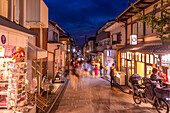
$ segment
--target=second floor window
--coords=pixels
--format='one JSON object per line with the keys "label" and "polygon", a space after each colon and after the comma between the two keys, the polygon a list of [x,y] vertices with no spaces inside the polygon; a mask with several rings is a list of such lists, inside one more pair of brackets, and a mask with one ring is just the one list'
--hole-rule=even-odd
{"label": "second floor window", "polygon": [[53,41],[59,42],[58,35],[56,32],[53,32]]}
{"label": "second floor window", "polygon": [[0,0],[0,15],[5,17],[8,18],[8,0]]}
{"label": "second floor window", "polygon": [[121,42],[121,33],[120,31],[117,35],[117,44],[120,44]]}

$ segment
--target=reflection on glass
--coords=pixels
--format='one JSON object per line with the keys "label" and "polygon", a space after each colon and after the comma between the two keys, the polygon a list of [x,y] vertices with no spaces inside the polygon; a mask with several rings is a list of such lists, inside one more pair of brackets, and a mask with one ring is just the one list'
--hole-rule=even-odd
{"label": "reflection on glass", "polygon": [[152,65],[154,60],[153,55],[150,55],[150,62]]}
{"label": "reflection on glass", "polygon": [[146,69],[147,69],[147,73],[146,77],[149,78],[150,78],[150,76],[152,73],[152,66],[148,66],[147,64]]}
{"label": "reflection on glass", "polygon": [[149,54],[146,54],[146,63],[149,63]]}

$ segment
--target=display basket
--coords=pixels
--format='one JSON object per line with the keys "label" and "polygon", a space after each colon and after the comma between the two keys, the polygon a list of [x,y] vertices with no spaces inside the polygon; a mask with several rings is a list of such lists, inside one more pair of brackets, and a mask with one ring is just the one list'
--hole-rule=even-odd
{"label": "display basket", "polygon": [[170,98],[170,88],[157,88],[157,86],[154,90],[157,97],[160,98]]}

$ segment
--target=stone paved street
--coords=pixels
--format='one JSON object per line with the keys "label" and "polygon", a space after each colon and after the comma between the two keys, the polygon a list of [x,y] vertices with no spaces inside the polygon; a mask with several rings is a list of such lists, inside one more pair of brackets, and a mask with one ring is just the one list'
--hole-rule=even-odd
{"label": "stone paved street", "polygon": [[111,89],[108,81],[105,80],[101,78],[99,78],[85,77],[81,79],[81,87],[80,89],[80,85],[77,90],[73,89],[71,85],[71,79],[64,94],[56,112],[57,113],[128,113],[156,113],[157,111],[149,104],[142,104],[138,106],[134,104],[132,97],[132,95],[121,92],[118,88],[115,87]]}

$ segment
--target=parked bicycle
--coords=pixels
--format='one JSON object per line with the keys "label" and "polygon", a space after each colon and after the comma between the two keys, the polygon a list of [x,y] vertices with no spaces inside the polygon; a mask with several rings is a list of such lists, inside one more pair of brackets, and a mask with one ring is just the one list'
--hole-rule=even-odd
{"label": "parked bicycle", "polygon": [[[168,99],[169,101],[170,92],[170,88],[160,87],[160,83],[156,81],[152,81],[148,78],[143,78],[143,83],[142,80],[141,76],[137,74],[133,74],[130,78],[129,81],[131,82],[133,89],[133,99],[136,104],[141,104],[141,102],[146,103],[150,103],[154,106],[155,106],[157,111],[160,113],[169,113],[169,106],[167,102]],[[138,82],[141,81],[141,83]]]}

